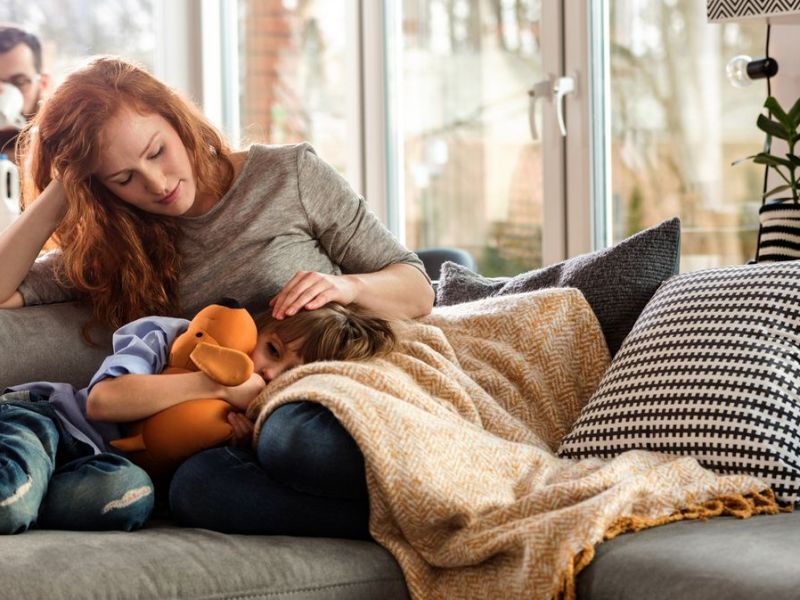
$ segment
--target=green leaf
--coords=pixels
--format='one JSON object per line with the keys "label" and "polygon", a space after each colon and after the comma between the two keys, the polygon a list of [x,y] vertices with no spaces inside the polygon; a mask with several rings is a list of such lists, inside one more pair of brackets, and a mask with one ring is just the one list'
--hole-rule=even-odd
{"label": "green leaf", "polygon": [[781,106],[775,97],[769,96],[763,106],[768,109],[772,114],[783,126],[787,130],[794,130],[796,127],[788,115]]}
{"label": "green leaf", "polygon": [[792,188],[792,186],[790,185],[784,185],[786,184],[775,187],[765,193],[761,196],[765,198],[775,194]]}
{"label": "green leaf", "polygon": [[745,157],[736,160],[731,163],[731,166],[735,166],[745,161],[749,161],[755,159],[757,155],[753,155]]}
{"label": "green leaf", "polygon": [[788,116],[792,124],[792,127],[796,129],[799,124],[800,126],[800,97],[798,99],[789,111]]}
{"label": "green leaf", "polygon": [[768,119],[764,114],[759,114],[757,121],[758,128],[768,134],[788,142],[794,132],[790,130],[788,131],[779,123]]}
{"label": "green leaf", "polygon": [[796,167],[800,167],[800,157],[794,154],[788,153],[786,155],[791,164],[792,164]]}
{"label": "green leaf", "polygon": [[768,154],[760,153],[752,160],[757,164],[764,164],[776,168],[781,167],[792,168],[792,163],[786,159]]}

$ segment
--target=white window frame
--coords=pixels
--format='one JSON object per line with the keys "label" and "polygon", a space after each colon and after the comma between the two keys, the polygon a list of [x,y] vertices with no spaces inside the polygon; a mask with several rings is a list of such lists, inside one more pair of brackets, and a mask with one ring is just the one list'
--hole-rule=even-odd
{"label": "white window frame", "polygon": [[202,33],[200,4],[193,0],[157,0],[155,7],[156,45],[155,76],[195,101],[202,102]]}
{"label": "white window frame", "polygon": [[[564,45],[564,74],[575,78],[575,92],[567,97],[565,108],[566,112],[567,132],[563,170],[567,180],[564,198],[566,217],[565,240],[566,258],[589,252],[597,248],[601,241],[594,224],[599,222],[596,208],[600,199],[596,196],[603,188],[597,177],[602,172],[592,171],[595,158],[602,161],[605,125],[605,96],[594,94],[592,86],[605,81],[606,76],[595,77],[593,70],[604,65],[602,59],[599,65],[591,60],[598,50],[591,35],[591,25],[598,15],[593,13],[606,2],[579,2],[567,1],[563,3],[564,17],[563,41]],[[599,170],[604,167],[598,162]],[[595,127],[599,124],[603,126],[599,129]]]}
{"label": "white window frame", "polygon": [[239,42],[238,28],[239,0],[201,0],[201,12],[202,94],[201,98],[205,113],[214,124],[222,130],[233,148],[238,148],[240,143],[240,103],[239,58],[238,54]]}
{"label": "white window frame", "polygon": [[201,106],[205,114],[214,125],[224,132],[232,147],[236,148],[240,144],[238,30],[238,0],[157,0],[155,7],[156,17],[156,46],[155,75]]}
{"label": "white window frame", "polygon": [[[567,179],[564,165],[566,157],[566,139],[562,137],[557,121],[556,108],[552,100],[547,102],[539,102],[542,113],[541,138],[542,172],[553,176],[543,177],[542,236],[542,259],[545,266],[565,259],[567,244],[567,207],[566,203]],[[554,80],[563,74],[565,69],[563,46],[561,33],[565,16],[563,1],[551,1],[541,3],[540,28],[541,34],[540,43],[542,58],[542,75],[544,79]],[[568,134],[572,135],[573,121],[568,111],[565,118]],[[564,101],[569,109],[571,96]]]}
{"label": "white window frame", "polygon": [[[397,160],[399,156],[395,148],[389,147],[393,140],[398,138],[392,134],[400,128],[398,121],[402,116],[389,101],[388,86],[391,80],[390,74],[399,66],[393,62],[390,71],[388,60],[390,54],[387,48],[387,42],[390,34],[387,30],[387,17],[399,14],[400,2],[365,0],[355,0],[360,7],[360,66],[361,77],[360,86],[362,134],[360,139],[364,194],[369,206],[381,220],[400,240],[404,239],[402,211],[401,203],[392,201],[394,194],[390,192],[392,183],[399,184]],[[402,194],[402,188],[396,191]]]}

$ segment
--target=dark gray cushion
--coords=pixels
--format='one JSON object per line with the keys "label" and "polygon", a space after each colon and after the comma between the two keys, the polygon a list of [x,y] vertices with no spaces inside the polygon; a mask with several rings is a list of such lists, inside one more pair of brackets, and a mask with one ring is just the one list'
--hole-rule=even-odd
{"label": "dark gray cushion", "polygon": [[437,293],[437,305],[450,305],[489,297],[531,291],[551,287],[572,287],[580,289],[598,318],[611,354],[615,354],[649,299],[663,281],[678,272],[680,244],[680,222],[677,217],[636,234],[609,248],[572,258],[552,266],[527,272],[511,278],[486,278],[462,266],[447,262],[442,267]]}
{"label": "dark gray cushion", "polygon": [[597,546],[595,558],[577,578],[577,595],[580,600],[748,600],[755,598],[778,600],[793,600],[800,597],[800,569],[797,564],[800,553],[800,512],[740,519],[730,517],[713,518],[707,521],[685,521],[620,536]]}
{"label": "dark gray cushion", "polygon": [[388,552],[373,542],[330,539],[229,535],[198,529],[179,528],[163,523],[133,533],[113,532],[31,531],[20,535],[0,536],[0,597],[18,599],[81,600],[215,599],[249,599],[268,598],[292,600],[315,599],[406,599],[408,595],[400,568]]}
{"label": "dark gray cushion", "polygon": [[85,387],[106,356],[111,353],[111,331],[93,333],[98,346],[90,346],[81,338],[81,327],[89,318],[89,310],[74,303],[33,306],[17,309],[0,310],[0,390],[13,385],[38,381],[65,382],[78,388]]}

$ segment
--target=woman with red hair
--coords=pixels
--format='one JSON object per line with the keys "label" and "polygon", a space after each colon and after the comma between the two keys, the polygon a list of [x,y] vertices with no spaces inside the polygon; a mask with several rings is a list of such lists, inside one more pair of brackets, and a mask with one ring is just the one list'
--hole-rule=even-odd
{"label": "woman with red hair", "polygon": [[[234,152],[196,107],[138,66],[116,57],[99,57],[67,76],[20,135],[18,152],[29,176],[23,194],[24,212],[0,237],[0,307],[9,308],[78,299],[87,303],[92,313],[83,335],[90,336],[90,326],[116,327],[145,315],[190,316],[222,296],[234,297],[255,312],[262,311],[269,297],[273,316],[278,319],[333,302],[357,305],[387,318],[413,318],[431,312],[434,293],[421,261],[388,232],[349,185],[306,144],[278,146],[255,145],[243,152]],[[276,487],[296,489],[300,497],[283,497],[282,502],[300,507],[308,473],[323,472],[334,476],[344,460],[348,476],[363,477],[363,465],[351,438],[321,405],[304,403],[277,414],[284,440],[325,438],[329,451],[298,457],[285,442],[268,461],[281,462],[288,451],[296,468],[276,483],[268,475],[255,486],[263,496]],[[192,472],[207,484],[219,462],[200,456]],[[315,511],[326,490],[317,488],[311,492]],[[203,526],[202,519],[186,513],[183,520]],[[273,524],[245,528],[268,533]],[[146,403],[151,388],[134,397]],[[250,465],[251,456],[236,456],[238,462]],[[303,531],[308,531],[308,520],[297,517]],[[210,499],[205,514],[216,512]],[[359,510],[364,507],[364,496],[358,496]],[[294,486],[296,474],[305,482]],[[40,254],[49,240],[50,252]],[[251,480],[241,484],[255,490]]]}

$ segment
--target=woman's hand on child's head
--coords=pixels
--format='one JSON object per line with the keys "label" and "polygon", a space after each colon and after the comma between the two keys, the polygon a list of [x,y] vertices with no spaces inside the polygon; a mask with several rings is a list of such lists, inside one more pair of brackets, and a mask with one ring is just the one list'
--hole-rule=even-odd
{"label": "woman's hand on child's head", "polygon": [[351,304],[355,300],[357,291],[355,281],[352,277],[331,275],[315,272],[299,271],[292,278],[270,302],[273,318],[282,319],[287,316],[291,316],[304,309],[313,310],[321,307],[330,302],[336,302],[343,305]]}
{"label": "woman's hand on child's head", "polygon": [[247,381],[237,386],[230,386],[225,388],[226,391],[224,399],[238,409],[245,410],[266,385],[265,381],[260,375],[253,373]]}
{"label": "woman's hand on child's head", "polygon": [[230,446],[247,446],[251,442],[254,429],[254,424],[241,413],[231,411],[228,415],[228,422],[231,426],[232,430],[232,437],[229,443]]}

